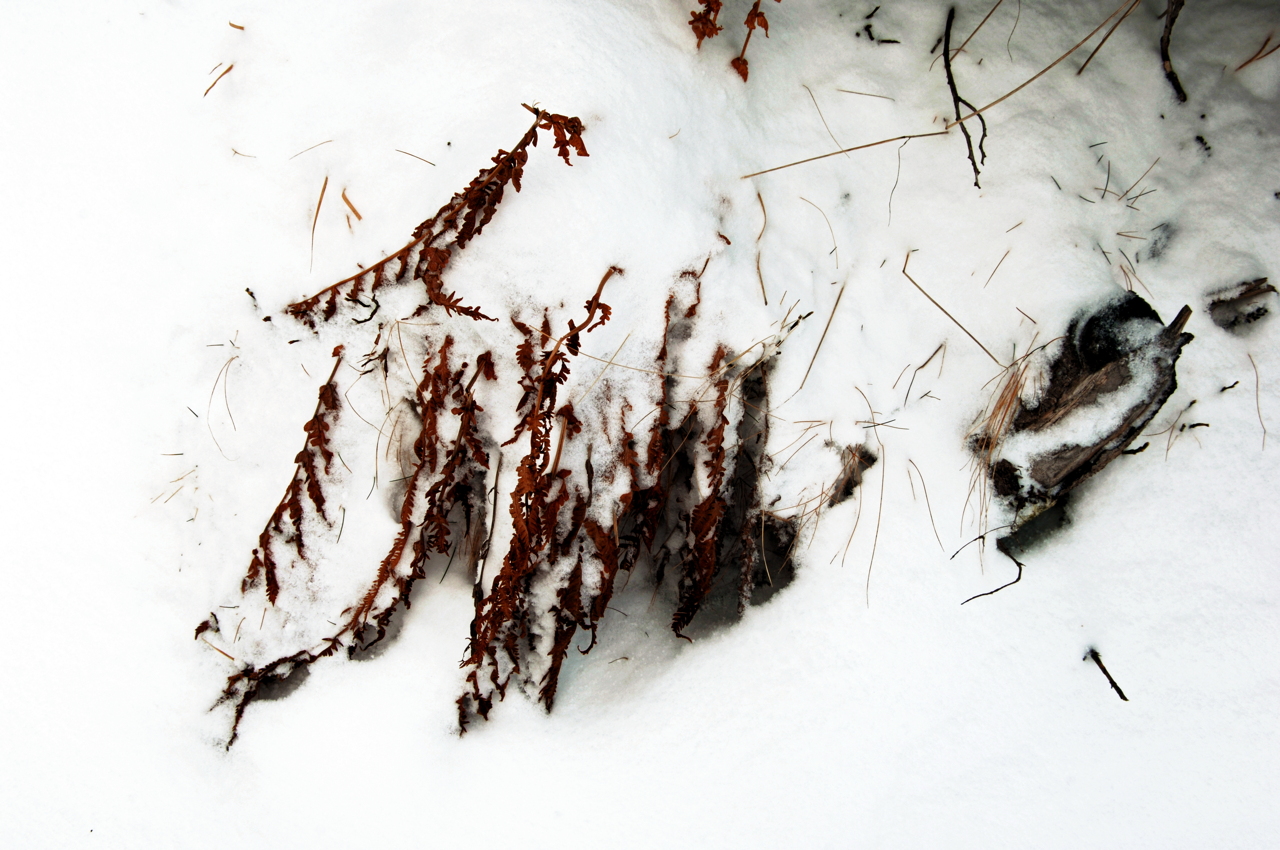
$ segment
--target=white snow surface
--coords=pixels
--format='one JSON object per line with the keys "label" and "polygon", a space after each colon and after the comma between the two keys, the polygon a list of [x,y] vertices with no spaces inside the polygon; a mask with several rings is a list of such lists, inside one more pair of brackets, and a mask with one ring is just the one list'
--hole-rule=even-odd
{"label": "white snow surface", "polygon": [[[979,190],[959,133],[888,143],[772,172],[742,175],[872,141],[939,131],[955,115],[939,60],[947,6],[933,0],[765,3],[771,32],[751,39],[749,83],[728,66],[740,50],[748,2],[725,2],[720,36],[695,49],[690,2],[25,3],[5,11],[1,105],[8,282],[4,661],[0,838],[7,847],[450,846],[467,842],[556,847],[1271,847],[1280,828],[1280,326],[1271,315],[1236,336],[1208,321],[1206,293],[1280,271],[1280,52],[1236,71],[1280,21],[1272,1],[1188,3],[1174,31],[1174,64],[1190,97],[1179,105],[1157,53],[1164,2],[1143,1],[1077,76],[1100,37],[985,114],[989,131]],[[739,354],[812,310],[783,344],[772,378],[769,498],[813,499],[839,472],[839,447],[865,443],[879,456],[856,497],[821,514],[801,539],[796,581],[741,621],[702,630],[692,644],[647,607],[652,587],[628,587],[586,657],[570,651],[551,715],[515,690],[464,738],[455,733],[471,615],[469,576],[435,573],[419,584],[397,637],[376,658],[323,659],[293,695],[251,705],[228,752],[226,715],[208,711],[234,665],[191,630],[234,592],[291,469],[337,342],[358,343],[366,325],[319,336],[287,319],[284,307],[407,243],[414,226],[435,211],[529,126],[522,102],[581,118],[590,155],[566,169],[545,136],[485,232],[457,257],[445,287],[504,321],[478,329],[487,345],[515,347],[510,315],[563,327],[613,264],[627,271],[606,286],[610,323],[584,338],[583,353],[619,364],[605,374],[621,391],[650,392],[663,303],[684,270],[706,267],[694,335],[681,344],[679,370],[705,369],[720,344]],[[984,531],[971,498],[967,436],[1009,360],[1063,333],[1073,315],[1132,286],[1167,320],[1193,307],[1176,390],[1137,445],[1073,494],[1067,525],[1028,555],[1020,583],[960,606],[1015,577],[994,546],[966,545]],[[1016,87],[1067,51],[1115,8],[1111,1],[1003,3],[952,64],[961,94],[977,107]],[[372,488],[372,441],[354,447],[343,545],[384,552],[394,530],[394,488]],[[953,47],[991,8],[959,3]],[[583,392],[605,364],[580,358],[570,392]],[[1130,701],[1082,657],[1095,647]],[[485,404],[510,418],[519,398],[497,393]],[[909,275],[987,348],[984,351],[901,272]]]}

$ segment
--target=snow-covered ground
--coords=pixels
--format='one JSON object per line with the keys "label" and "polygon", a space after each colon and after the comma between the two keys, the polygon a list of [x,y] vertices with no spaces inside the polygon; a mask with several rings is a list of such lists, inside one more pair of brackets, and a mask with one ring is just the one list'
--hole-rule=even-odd
{"label": "snow-covered ground", "polygon": [[[728,65],[741,48],[749,2],[725,3],[722,34],[695,48],[688,1],[547,0],[537,3],[41,3],[7,9],[3,51],[7,408],[4,592],[11,636],[0,697],[0,838],[11,847],[401,846],[481,841],[540,848],[587,841],[613,846],[1269,847],[1280,829],[1280,594],[1276,484],[1280,476],[1280,363],[1275,315],[1226,331],[1209,319],[1212,292],[1280,272],[1280,52],[1237,69],[1280,32],[1273,2],[1190,2],[1173,29],[1173,61],[1189,100],[1177,103],[1158,56],[1164,2],[1141,1],[1079,76],[1101,35],[989,111],[979,190],[958,127],[936,136],[955,116],[938,45],[949,7],[933,0],[764,2],[770,37],[752,36],[746,84]],[[610,323],[584,337],[566,393],[608,415],[653,388],[665,301],[700,271],[698,317],[674,354],[693,394],[720,344],[736,355],[782,341],[770,378],[765,504],[788,517],[825,503],[845,446],[864,445],[878,457],[849,501],[805,515],[793,583],[741,617],[706,617],[686,643],[668,629],[674,596],[639,570],[613,600],[590,655],[568,652],[552,714],[516,688],[462,738],[455,733],[473,603],[469,570],[434,564],[391,640],[367,659],[322,658],[288,698],[252,702],[229,751],[230,715],[214,701],[258,634],[287,622],[241,614],[240,580],[289,475],[337,343],[364,354],[378,331],[412,333],[390,298],[376,322],[306,329],[284,307],[388,255],[530,126],[525,103],[583,120],[588,156],[565,168],[546,133],[491,222],[444,273],[445,288],[502,321],[467,324],[472,354],[489,347],[509,371],[519,337],[508,317],[565,331],[609,267]],[[1009,518],[980,512],[968,439],[1011,362],[1129,288],[1168,321],[1191,306],[1177,389],[1133,447],[1071,494],[1066,524],[1025,554],[1020,583],[960,605],[1015,578],[1014,562],[972,539]],[[1112,0],[1048,3],[1003,2],[952,62],[959,95],[983,108],[1051,64],[1114,11]],[[398,527],[394,464],[375,426],[354,422],[339,501],[343,553],[316,566],[315,600],[368,578]],[[512,378],[485,390],[486,426],[498,443],[511,434],[521,393]],[[990,11],[986,2],[957,7],[955,48]],[[580,471],[595,427],[591,421],[563,458]],[[210,611],[226,611],[217,640],[191,640]],[[889,138],[898,140],[746,178],[773,167]],[[1128,701],[1083,657],[1098,650]],[[288,623],[321,629],[320,602]],[[495,531],[495,569],[512,526]]]}

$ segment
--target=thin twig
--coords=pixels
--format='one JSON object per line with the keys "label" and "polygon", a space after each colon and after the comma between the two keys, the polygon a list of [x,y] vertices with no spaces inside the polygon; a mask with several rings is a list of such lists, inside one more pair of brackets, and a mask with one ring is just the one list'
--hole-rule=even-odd
{"label": "thin twig", "polygon": [[1082,660],[1093,660],[1097,666],[1104,674],[1110,685],[1123,701],[1129,701],[1121,689],[1102,662],[1100,655],[1095,648],[1091,648]]}
{"label": "thin twig", "polygon": [[960,604],[963,605],[976,599],[992,595],[1017,583],[1021,580],[1024,565],[1019,561],[1011,557],[1017,567],[1017,575],[1015,579],[990,591],[978,594],[967,599]]}
{"label": "thin twig", "polygon": [[1165,18],[1165,25],[1160,42],[1160,50],[1161,58],[1166,77],[1173,88],[1179,101],[1185,103],[1187,96],[1172,65],[1169,51],[1172,29],[1184,4],[1184,0],[1168,0]]}
{"label": "thin twig", "polygon": [[[966,143],[968,156],[973,169],[975,181],[975,187],[980,188],[979,177],[980,177],[979,164],[974,153],[972,140],[967,126],[961,122],[961,103],[973,110],[973,106],[959,96],[951,66],[950,39],[955,16],[955,6],[949,8],[944,34],[943,60],[946,79],[952,98],[956,117]],[[980,118],[982,125],[982,136],[979,145],[980,150],[986,135],[985,119]]]}

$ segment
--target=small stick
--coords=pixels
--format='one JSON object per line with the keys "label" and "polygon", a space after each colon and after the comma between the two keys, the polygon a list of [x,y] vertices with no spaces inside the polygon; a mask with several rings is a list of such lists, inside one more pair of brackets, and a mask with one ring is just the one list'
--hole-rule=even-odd
{"label": "small stick", "polygon": [[1248,357],[1255,373],[1255,401],[1257,409],[1257,413],[1263,434],[1262,445],[1262,449],[1265,450],[1267,431],[1263,418],[1260,403],[1260,376],[1255,362],[1249,353]]}
{"label": "small stick", "polygon": [[1006,368],[990,351],[953,316],[925,291],[906,271],[911,252],[909,251],[906,256],[902,270],[903,275],[932,303],[973,341],[1001,368]]}
{"label": "small stick", "polygon": [[770,168],[760,171],[745,175],[740,179],[746,179],[779,170],[850,152],[906,139],[929,137],[948,134],[947,130],[928,133],[903,135],[852,147]]}
{"label": "small stick", "polygon": [[846,283],[841,288],[829,317],[809,365],[800,386],[797,390],[797,393],[802,389],[813,366],[820,348],[824,341],[842,297],[845,290]]}
{"label": "small stick", "polygon": [[1015,309],[1025,317],[1033,322],[1034,325],[1039,323],[1019,308],[1015,307]]}
{"label": "small stick", "polygon": [[1092,659],[1107,679],[1110,685],[1123,701],[1129,701],[1119,686],[1104,665],[1098,651],[1094,648],[1090,648],[1082,660],[1088,660]]}
{"label": "small stick", "polygon": [[[959,96],[951,67],[950,38],[955,15],[955,6],[949,8],[944,34],[944,49],[942,55],[947,84],[951,93],[956,116],[966,143],[968,156],[973,169],[975,180],[975,187],[980,188],[979,178],[980,174],[978,162],[974,154],[972,139],[966,125],[960,121],[961,117],[961,103],[973,110],[973,106]],[[980,118],[983,134],[979,143],[980,151],[986,136],[985,119]],[[985,152],[982,157],[985,163]]]}
{"label": "small stick", "polygon": [[207,95],[217,83],[233,69],[235,63],[232,63],[215,79],[205,91],[202,97],[207,96]]}
{"label": "small stick", "polygon": [[396,151],[414,158],[424,162],[435,167],[435,163],[416,155],[400,149],[395,149]]}
{"label": "small stick", "polygon": [[[1038,79],[1081,47],[1127,6],[1131,0],[1125,0],[1109,16],[1083,39],[1056,60],[1026,81],[1001,97],[955,122],[946,124],[947,130],[955,123],[960,123],[986,111],[1012,96]],[[1133,0],[1136,4],[1137,0]]]}
{"label": "small stick", "polygon": [[757,192],[757,197],[761,207],[763,219],[761,229],[757,237],[756,242],[758,243],[762,237],[767,225],[767,211],[760,192]]}
{"label": "small stick", "polygon": [[240,31],[244,31],[246,27],[234,23],[229,21],[229,26]]}
{"label": "small stick", "polygon": [[1187,96],[1172,65],[1169,50],[1172,29],[1184,4],[1184,0],[1168,0],[1167,4],[1164,30],[1160,42],[1160,53],[1165,74],[1179,101],[1185,103]]}
{"label": "small stick", "polygon": [[990,591],[978,594],[962,601],[961,606],[976,599],[992,595],[1017,583],[1021,580],[1024,565],[1019,561],[1011,557],[1017,567],[1017,575],[1015,579]]}

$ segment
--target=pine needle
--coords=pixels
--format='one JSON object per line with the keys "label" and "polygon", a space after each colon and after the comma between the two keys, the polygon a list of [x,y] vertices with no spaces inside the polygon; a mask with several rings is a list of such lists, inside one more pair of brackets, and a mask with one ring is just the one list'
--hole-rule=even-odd
{"label": "pine needle", "polygon": [[1119,194],[1119,198],[1122,200],[1135,188],[1140,184],[1160,160],[1160,157],[1158,157],[1147,170],[1139,177],[1137,181],[1124,192]]}
{"label": "pine needle", "polygon": [[328,179],[327,174],[323,182],[313,220],[311,231],[311,262],[309,269],[313,268],[314,258],[314,240],[316,227],[319,215],[327,187]]}
{"label": "pine needle", "polygon": [[1106,34],[1088,57],[1081,67],[1077,72],[1077,76],[1081,75],[1085,69],[1111,36],[1138,5],[1141,0],[1135,0],[1132,4]]}
{"label": "pine needle", "polygon": [[1260,47],[1257,52],[1234,70],[1238,72],[1249,65],[1274,53],[1280,50],[1280,44],[1278,44],[1270,50],[1263,52],[1271,41],[1273,33],[1269,33]]}
{"label": "pine needle", "polygon": [[[843,145],[834,135],[825,119],[818,103],[810,88],[806,85],[802,84],[808,93],[824,126],[832,140],[839,148]],[[845,153],[847,159],[849,154]]]}
{"label": "pine needle", "polygon": [[355,207],[346,194],[345,189],[343,189],[341,193],[342,199],[346,205],[356,217],[357,221],[362,221],[363,217]]}
{"label": "pine needle", "polygon": [[915,281],[906,271],[911,252],[907,252],[902,270],[902,274],[936,307],[945,315],[973,341],[1002,369],[1006,367],[971,333],[953,316]]}
{"label": "pine needle", "polygon": [[1011,248],[1005,252],[1005,253],[995,267],[985,283],[983,287],[985,289],[986,287],[994,277],[999,268],[1002,264],[1005,258],[1011,253]]}
{"label": "pine needle", "polygon": [[877,146],[907,139],[928,137],[948,134],[947,130],[928,133],[903,135],[852,147],[774,167],[745,175],[740,179],[746,179],[779,170],[845,153]]}
{"label": "pine needle", "polygon": [[215,79],[205,91],[202,97],[206,96],[218,82],[234,68],[234,63],[232,63]]}
{"label": "pine needle", "polygon": [[928,513],[933,531],[941,549],[945,552],[945,547],[942,543],[938,534],[932,513],[931,506],[927,489],[923,475],[918,466],[911,458],[908,461],[920,477],[922,485],[922,489],[925,499]]}
{"label": "pine needle", "polygon": [[430,165],[435,166],[436,164],[424,158],[400,149],[395,149],[396,151],[401,153],[407,155],[424,162]]}
{"label": "pine needle", "polygon": [[[949,129],[957,123],[961,123],[982,113],[1004,101],[1034,82],[1085,44],[1104,27],[1117,15],[1121,13],[1131,0],[1124,0],[1124,2],[1083,39],[1043,69],[1023,83],[1012,90],[983,107],[972,112],[956,121],[947,124],[945,128]],[[1137,0],[1133,0],[1136,4]]]}
{"label": "pine needle", "polygon": [[818,345],[815,349],[813,356],[800,385],[796,392],[798,392],[803,388],[821,347],[824,341],[842,297],[845,290],[847,284],[842,284],[841,288],[819,341]]}
{"label": "pine needle", "polygon": [[894,101],[895,99],[891,97],[882,95],[857,91],[842,89],[837,88],[836,91],[851,94]]}
{"label": "pine needle", "polygon": [[291,160],[303,154],[321,146],[332,142],[335,140],[330,139],[311,146],[295,154],[288,159]]}
{"label": "pine needle", "polygon": [[838,252],[838,246],[837,246],[833,228],[829,220],[824,211],[811,201],[801,195],[800,200],[804,201],[812,206],[820,212],[828,226],[833,242],[833,248],[831,253],[834,253],[835,257],[836,268],[839,269]]}
{"label": "pine needle", "polygon": [[1260,375],[1257,366],[1251,354],[1247,354],[1255,374],[1255,401],[1257,409],[1257,413],[1263,435],[1262,444],[1262,450],[1265,450],[1267,431],[1263,417],[1260,404]]}

